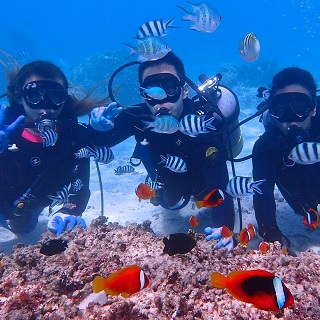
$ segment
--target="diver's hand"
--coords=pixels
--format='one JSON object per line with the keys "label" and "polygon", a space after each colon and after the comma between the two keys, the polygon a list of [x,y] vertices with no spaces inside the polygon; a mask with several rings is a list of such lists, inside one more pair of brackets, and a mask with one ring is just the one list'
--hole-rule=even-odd
{"label": "diver's hand", "polygon": [[47,226],[49,230],[58,235],[61,235],[64,231],[68,230],[72,230],[77,224],[81,224],[82,228],[86,228],[86,224],[84,219],[78,216],[64,214],[60,212],[58,212],[54,214],[49,218]]}
{"label": "diver's hand", "polygon": [[227,248],[228,252],[233,250],[235,245],[234,240],[232,236],[226,238],[222,237],[222,227],[216,228],[206,227],[204,231],[207,235],[206,239],[207,241],[214,240],[219,240],[217,244],[217,248],[219,249],[223,247]]}
{"label": "diver's hand", "polygon": [[103,106],[92,110],[90,120],[90,124],[92,128],[98,131],[106,131],[111,130],[114,126],[114,121],[115,117],[119,115],[121,113],[122,109],[122,108],[117,106],[116,102],[112,102],[106,107]]}
{"label": "diver's hand", "polygon": [[7,126],[4,125],[5,121],[5,112],[6,106],[2,105],[0,107],[0,153],[6,150],[8,146],[9,141],[8,136],[13,132],[24,122],[25,116],[19,116],[14,122]]}

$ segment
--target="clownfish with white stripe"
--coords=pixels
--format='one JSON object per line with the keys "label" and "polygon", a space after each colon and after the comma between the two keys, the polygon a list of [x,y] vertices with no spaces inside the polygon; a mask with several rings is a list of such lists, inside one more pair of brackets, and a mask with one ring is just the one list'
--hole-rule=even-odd
{"label": "clownfish with white stripe", "polygon": [[211,275],[211,283],[213,287],[224,289],[225,287],[226,291],[237,299],[251,304],[258,309],[269,311],[278,311],[291,305],[294,303],[294,299],[290,291],[280,279],[272,273],[267,271],[257,269],[259,270],[236,271],[229,273],[227,277],[224,276],[218,272],[213,272]]}
{"label": "clownfish with white stripe", "polygon": [[138,292],[145,288],[149,285],[149,279],[142,269],[136,265],[131,265],[117,271],[113,273],[106,279],[100,276],[96,276],[93,280],[92,284],[94,293],[97,293],[103,290],[108,294],[114,296],[120,295],[125,298],[126,298],[137,292]]}

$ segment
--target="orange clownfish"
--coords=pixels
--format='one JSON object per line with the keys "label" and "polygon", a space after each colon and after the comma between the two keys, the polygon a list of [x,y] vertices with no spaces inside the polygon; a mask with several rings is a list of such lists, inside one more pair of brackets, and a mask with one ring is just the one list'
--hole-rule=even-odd
{"label": "orange clownfish", "polygon": [[233,295],[236,299],[253,304],[253,306],[259,309],[269,311],[278,311],[293,304],[294,303],[294,299],[290,291],[280,279],[270,272],[263,270],[253,270],[249,271],[236,271],[232,272],[226,277],[218,272],[213,272],[211,275],[211,283],[213,287],[224,289],[225,287],[229,294]]}
{"label": "orange clownfish", "polygon": [[252,224],[248,224],[248,228],[245,228],[241,230],[239,236],[238,235],[238,240],[240,244],[245,246],[248,247],[248,245],[249,241],[253,239],[255,236],[255,230]]}
{"label": "orange clownfish", "polygon": [[218,206],[221,205],[224,200],[225,196],[223,191],[219,189],[214,189],[204,197],[203,200],[199,201],[196,201],[196,206],[199,208],[205,207],[208,208],[213,208]]}
{"label": "orange clownfish", "polygon": [[136,265],[132,265],[119,270],[112,274],[106,279],[100,276],[96,276],[93,280],[92,284],[94,293],[97,293],[103,290],[108,294],[114,296],[120,295],[125,298],[126,298],[137,292],[138,292],[145,288],[149,285],[149,280],[146,274]]}
{"label": "orange clownfish", "polygon": [[251,237],[250,240],[251,240],[255,237],[256,233],[254,226],[250,223],[249,222],[247,229]]}
{"label": "orange clownfish", "polygon": [[316,229],[319,225],[319,216],[318,212],[311,208],[309,208],[306,213],[307,214],[304,218],[303,223],[305,225],[311,229]]}
{"label": "orange clownfish", "polygon": [[238,241],[240,245],[244,245],[244,246],[248,247],[248,244],[251,239],[251,236],[247,228],[245,228],[241,230],[240,233],[238,237]]}
{"label": "orange clownfish", "polygon": [[229,238],[233,236],[234,234],[235,233],[228,228],[229,227],[223,226],[222,225],[221,234],[222,238]]}
{"label": "orange clownfish", "polygon": [[189,225],[193,228],[197,227],[199,224],[198,220],[197,220],[196,216],[192,215],[189,220]]}
{"label": "orange clownfish", "polygon": [[146,200],[148,200],[155,197],[155,190],[151,189],[150,186],[147,185],[143,183],[140,183],[135,191],[135,192],[139,199],[139,202],[141,202],[141,199]]}
{"label": "orange clownfish", "polygon": [[266,242],[262,241],[259,245],[259,251],[264,254],[267,253],[268,249],[269,251],[269,246]]}

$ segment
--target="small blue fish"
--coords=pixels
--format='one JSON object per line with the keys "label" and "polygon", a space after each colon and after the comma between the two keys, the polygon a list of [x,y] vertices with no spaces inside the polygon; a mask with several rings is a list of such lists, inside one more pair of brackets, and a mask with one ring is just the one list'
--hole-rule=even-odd
{"label": "small blue fish", "polygon": [[153,116],[154,122],[150,122],[142,120],[142,122],[146,124],[145,125],[144,129],[152,128],[151,131],[153,131],[157,133],[164,133],[171,134],[179,130],[179,124],[178,120],[174,117],[165,115],[166,116],[160,116],[154,117]]}
{"label": "small blue fish", "polygon": [[165,163],[164,167],[167,168],[172,171],[178,173],[182,173],[187,172],[187,166],[183,159],[177,156],[172,156],[168,154],[167,153],[167,158],[162,155],[160,155],[161,159],[161,162],[158,164]]}
{"label": "small blue fish", "polygon": [[146,88],[140,87],[140,92],[141,96],[147,100],[154,99],[158,100],[162,100],[166,98],[167,96],[166,92],[161,88],[160,87],[156,87]]}

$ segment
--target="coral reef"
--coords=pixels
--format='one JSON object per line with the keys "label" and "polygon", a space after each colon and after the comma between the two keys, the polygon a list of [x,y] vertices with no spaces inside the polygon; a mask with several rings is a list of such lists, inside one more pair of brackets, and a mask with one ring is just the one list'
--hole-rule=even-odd
{"label": "coral reef", "polygon": [[[224,249],[216,250],[214,241],[207,242],[203,235],[197,235],[197,245],[189,254],[170,256],[163,254],[163,238],[157,238],[151,231],[148,223],[139,226],[133,225],[125,228],[115,224],[107,223],[107,218],[99,217],[85,230],[79,229],[65,233],[60,237],[69,242],[68,247],[63,253],[48,257],[39,253],[42,244],[50,239],[51,234],[47,231],[37,246],[15,245],[12,255],[0,254],[0,318],[5,320],[38,319],[120,319],[124,320],[147,319],[159,320],[168,319],[204,319],[208,320],[219,319],[320,319],[320,276],[318,271],[320,266],[320,257],[312,252],[300,253],[298,257],[284,256],[277,244],[272,244],[269,252],[263,254],[253,250],[249,251],[239,246],[229,253]],[[295,304],[277,313],[258,310],[250,305],[235,299],[224,290],[213,288],[210,284],[210,272],[217,271],[227,275],[232,270],[264,269],[274,273],[283,280],[295,298]],[[92,292],[91,282],[95,275],[99,274],[105,277],[119,269],[132,264],[138,264],[150,278],[150,286],[126,299],[120,297],[108,296],[105,306],[91,303],[86,310],[78,310],[79,303]]]}

